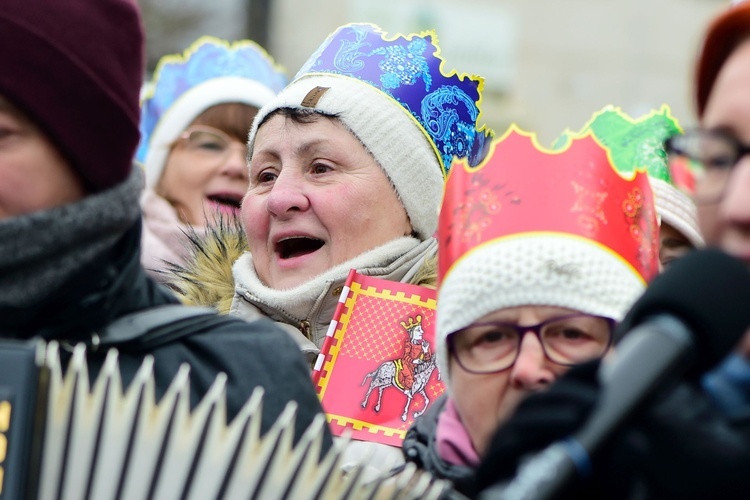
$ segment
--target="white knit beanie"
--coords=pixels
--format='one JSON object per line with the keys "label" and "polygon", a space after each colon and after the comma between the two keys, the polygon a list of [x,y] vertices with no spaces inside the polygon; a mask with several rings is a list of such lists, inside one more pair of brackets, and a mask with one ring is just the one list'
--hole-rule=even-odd
{"label": "white knit beanie", "polygon": [[656,210],[662,222],[666,222],[686,237],[691,244],[698,249],[706,245],[699,228],[697,218],[697,209],[694,203],[687,195],[665,180],[650,177],[651,185],[654,193]]}
{"label": "white knit beanie", "polygon": [[647,176],[642,170],[630,179],[620,176],[613,168],[604,149],[590,137],[575,140],[565,151],[553,153],[539,148],[534,137],[512,127],[510,132],[494,143],[489,158],[475,170],[454,166],[448,182],[439,227],[439,277],[437,322],[438,360],[443,374],[448,375],[447,339],[450,334],[468,326],[491,312],[518,306],[553,306],[567,308],[619,321],[645,288],[647,280],[658,271],[658,243],[655,214]]}
{"label": "white knit beanie", "polygon": [[252,41],[246,40],[231,43],[204,35],[181,54],[165,56],[159,61],[153,82],[147,86],[142,104],[141,134],[142,138],[136,158],[143,163],[146,173],[146,186],[155,187],[160,180],[173,144],[187,127],[202,113],[213,106],[226,103],[238,103],[260,108],[273,99],[286,83],[286,78],[281,69],[263,49]]}
{"label": "white knit beanie", "polygon": [[449,275],[442,281],[439,289],[437,319],[438,357],[442,374],[448,374],[447,335],[470,325],[491,312],[516,306],[552,306],[573,309],[584,313],[620,321],[645,288],[645,282],[634,269],[610,250],[589,240],[562,233],[533,233],[514,235],[489,242],[475,249],[454,265]]}
{"label": "white knit beanie", "polygon": [[[532,233],[513,235],[491,241],[473,250],[455,264],[440,286],[438,298],[437,331],[441,348],[446,348],[447,335],[470,325],[491,312],[512,307],[533,305],[563,307],[619,321],[645,288],[645,282],[632,267],[608,249],[590,240],[563,233]],[[438,360],[447,360],[447,351],[439,353]]]}
{"label": "white knit beanie", "polygon": [[282,108],[312,110],[323,115],[334,116],[360,141],[386,173],[409,217],[415,233],[423,240],[433,236],[437,228],[437,220],[443,189],[445,173],[453,155],[467,158],[474,165],[484,157],[491,133],[477,126],[482,78],[443,74],[437,46],[432,32],[390,39],[376,25],[356,24],[341,27],[329,37],[301,69],[293,82],[257,114],[248,138],[248,153],[252,157],[257,130],[271,113]]}

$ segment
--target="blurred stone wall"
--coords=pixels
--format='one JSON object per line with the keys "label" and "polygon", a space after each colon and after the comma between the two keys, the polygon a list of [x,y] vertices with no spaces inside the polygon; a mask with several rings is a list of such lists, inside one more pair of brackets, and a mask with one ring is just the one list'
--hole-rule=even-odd
{"label": "blurred stone wall", "polygon": [[[700,37],[710,19],[729,4],[726,0],[141,0],[147,34],[148,70],[152,70],[161,55],[180,51],[203,33],[230,39],[268,37],[267,48],[292,76],[329,33],[346,22],[374,22],[390,33],[404,33],[435,28],[447,67],[485,76],[486,86],[482,119],[501,134],[512,121],[539,134],[542,144],[548,144],[566,128],[579,129],[595,111],[608,104],[616,104],[634,116],[669,103],[675,116],[687,127],[694,123],[691,72]],[[266,13],[268,20],[251,17]]]}
{"label": "blurred stone wall", "polygon": [[287,68],[290,78],[330,32],[346,22],[375,22],[390,33],[411,31],[432,27],[436,28],[447,66],[465,72],[485,75],[488,79],[483,111],[485,120],[501,134],[511,121],[538,133],[543,144],[548,144],[566,128],[579,129],[595,111],[607,104],[619,105],[628,113],[639,115],[666,102],[684,126],[694,124],[690,73],[701,35],[711,17],[729,4],[727,0],[332,0],[271,0],[269,51]]}
{"label": "blurred stone wall", "polygon": [[195,40],[204,34],[230,40],[248,37],[248,0],[138,0],[143,16],[146,39],[147,72],[151,74],[162,55],[181,52]]}

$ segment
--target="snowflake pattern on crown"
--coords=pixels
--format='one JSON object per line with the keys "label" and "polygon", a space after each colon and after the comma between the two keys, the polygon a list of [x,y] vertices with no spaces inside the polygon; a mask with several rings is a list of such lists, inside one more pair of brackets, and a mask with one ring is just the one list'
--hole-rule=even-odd
{"label": "snowflake pattern on crown", "polygon": [[137,160],[144,162],[149,148],[151,136],[163,114],[186,92],[197,85],[216,78],[227,77],[238,77],[257,81],[277,93],[285,87],[287,79],[282,70],[265,50],[253,41],[245,40],[230,43],[213,37],[205,36],[197,40],[181,54],[165,55],[157,65],[151,93],[143,99],[141,113],[141,135],[142,139],[137,152]]}
{"label": "snowflake pattern on crown", "polygon": [[436,149],[446,175],[454,157],[465,158],[471,166],[478,165],[486,155],[493,133],[484,126],[478,124],[483,78],[453,73],[446,75],[441,68],[443,62],[434,32],[427,32],[406,36],[398,35],[391,39],[377,26],[370,24],[351,24],[340,28],[330,36],[306,62],[296,76],[295,80],[307,74],[326,73],[352,77],[369,84],[397,101],[421,126]]}

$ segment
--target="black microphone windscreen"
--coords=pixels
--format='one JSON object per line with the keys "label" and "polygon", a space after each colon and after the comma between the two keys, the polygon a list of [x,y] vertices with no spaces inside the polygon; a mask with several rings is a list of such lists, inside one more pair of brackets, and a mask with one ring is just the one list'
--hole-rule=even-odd
{"label": "black microphone windscreen", "polygon": [[653,280],[642,296],[633,306],[617,329],[616,341],[649,317],[658,314],[671,314],[684,323],[692,333],[698,356],[692,372],[702,373],[718,362],[733,348],[750,325],[750,271],[744,263],[716,249],[705,249],[692,252],[674,263],[662,274]]}

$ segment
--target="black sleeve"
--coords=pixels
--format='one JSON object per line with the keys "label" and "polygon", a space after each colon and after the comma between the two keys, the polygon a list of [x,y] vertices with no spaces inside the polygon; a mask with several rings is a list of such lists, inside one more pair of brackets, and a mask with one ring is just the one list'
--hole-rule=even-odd
{"label": "black sleeve", "polygon": [[691,499],[714,498],[746,498],[750,489],[750,441],[747,435],[714,410],[700,389],[686,383],[672,391],[640,419],[636,420],[623,437],[623,443],[632,453],[632,462],[641,474],[651,495],[657,498]]}
{"label": "black sleeve", "polygon": [[[662,394],[647,407],[639,411],[606,441],[592,456],[592,475],[589,479],[573,478],[559,498],[602,498],[615,499],[646,498],[670,499],[747,498],[750,487],[750,441],[747,434],[714,410],[700,388],[686,382]],[[524,400],[509,421],[499,429],[478,472],[479,490],[514,477],[520,459],[576,432],[583,424],[594,405],[598,389],[583,372],[585,365],[570,371],[545,392],[534,394]]]}

